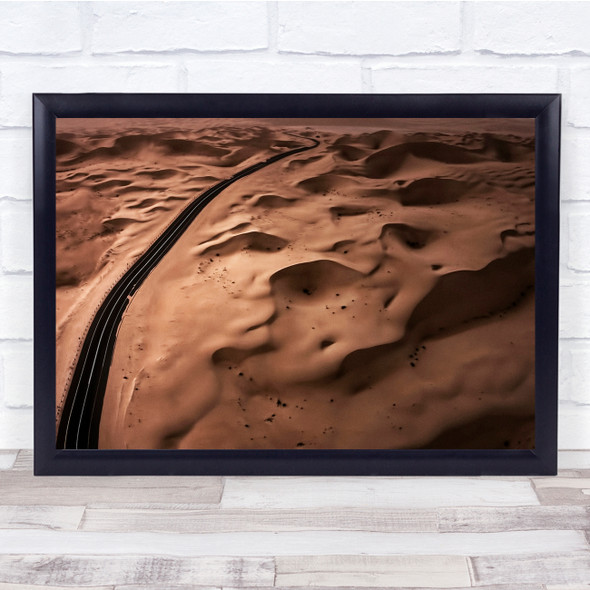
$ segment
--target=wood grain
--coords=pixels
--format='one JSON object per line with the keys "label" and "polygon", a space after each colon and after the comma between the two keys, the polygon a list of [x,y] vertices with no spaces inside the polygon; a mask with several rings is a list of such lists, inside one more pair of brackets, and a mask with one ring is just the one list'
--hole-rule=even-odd
{"label": "wood grain", "polygon": [[[189,590],[197,587],[192,584],[186,585],[187,584],[180,585],[176,584],[172,585],[167,584],[163,585],[154,585],[150,584],[148,585],[135,585],[115,586],[114,590]],[[199,585],[197,590],[225,590],[229,587],[211,586],[205,586]],[[277,588],[272,587],[268,587],[274,590]],[[258,586],[256,590],[261,590]]]}
{"label": "wood grain", "polygon": [[13,469],[17,470],[21,470],[28,471],[32,473],[33,469],[33,453],[32,449],[22,449],[18,451],[16,460],[14,464]]}
{"label": "wood grain", "polygon": [[590,506],[590,477],[586,477],[586,470],[578,471],[579,477],[566,477],[562,476],[555,478],[533,478],[532,483],[536,494],[542,504],[547,505],[557,505],[561,506],[576,505],[583,505]]}
{"label": "wood grain", "polygon": [[241,478],[229,477],[225,483],[221,504],[223,509],[236,508],[265,509],[276,508],[284,509],[353,507],[378,508],[429,508],[443,506],[502,505],[507,506],[536,505],[540,503],[528,480],[504,481],[497,479],[455,478],[387,478],[271,477],[267,478],[245,477]]}
{"label": "wood grain", "polygon": [[590,476],[585,456],[569,453],[558,477],[458,478],[309,478],[205,477],[33,478],[30,452],[0,451],[0,499],[0,590],[189,590],[237,590],[241,588],[300,590],[311,587],[347,590],[358,588],[413,590],[440,588],[492,590],[590,590]]}
{"label": "wood grain", "polygon": [[0,488],[2,492],[0,503],[6,505],[84,505],[95,502],[115,503],[119,500],[128,503],[140,502],[146,504],[168,502],[175,502],[189,504],[215,504],[219,502],[222,490],[222,480],[218,477],[46,477],[34,477],[31,472],[20,467],[0,472]]}
{"label": "wood grain", "polygon": [[218,510],[204,509],[192,510],[87,508],[79,529],[90,532],[152,532],[187,533],[289,531],[318,530],[382,532],[463,532],[478,533],[535,530],[579,530],[590,529],[590,508],[579,506],[541,506],[537,507],[489,507],[404,510],[386,509],[375,511],[369,509],[295,510]]}
{"label": "wood grain", "polygon": [[[493,584],[495,585],[478,586],[478,590],[546,590],[544,585],[540,584]],[[431,590],[434,588],[442,588],[439,586],[391,586],[362,586],[363,590],[375,590],[385,588],[392,590]],[[265,588],[259,588],[256,590],[309,590],[310,586],[289,586],[284,585]],[[324,586],[324,588],[328,587],[332,590],[351,590],[358,586]],[[447,588],[445,590],[473,590],[473,585],[457,587]],[[168,587],[165,588],[161,587],[154,589],[147,587],[151,590],[169,590]],[[128,590],[129,587],[118,587],[114,590]],[[177,590],[186,589],[186,586],[182,587],[177,587],[170,590]],[[239,589],[224,587],[222,590],[237,590]],[[560,590],[569,590],[569,586],[567,589],[563,588]],[[316,585],[315,587],[321,587]],[[139,590],[138,588],[133,590]]]}
{"label": "wood grain", "polygon": [[579,551],[574,553],[564,552],[542,553],[516,556],[508,553],[504,555],[490,556],[480,556],[472,558],[472,564],[475,586],[490,584],[508,584],[529,583],[552,584],[572,584],[587,583],[590,579],[590,551]]}
{"label": "wood grain", "polygon": [[[73,590],[72,586],[58,586],[36,585],[38,584],[33,585],[27,584],[0,583],[0,590]],[[115,586],[111,585],[106,586],[102,585],[100,586],[83,586],[84,590],[115,590]]]}
{"label": "wood grain", "polygon": [[[91,586],[137,585],[143,588],[158,584],[163,585],[182,584],[194,586],[221,586],[256,587],[273,585],[275,569],[273,559],[213,557],[199,557],[185,558],[157,556],[118,555],[102,556],[59,555],[53,554],[33,556],[0,555],[0,582],[7,584],[23,584],[65,586],[80,588]],[[133,547],[129,546],[129,552],[133,551]]]}
{"label": "wood grain", "polygon": [[582,530],[590,527],[590,508],[578,506],[530,506],[528,507],[478,507],[450,508],[438,510],[439,532],[477,532],[486,533],[491,532],[537,530]]}
{"label": "wood grain", "polygon": [[85,510],[84,506],[28,506],[0,505],[0,529],[32,529],[68,530],[72,531],[77,530]]}
{"label": "wood grain", "polygon": [[465,558],[457,556],[375,556],[358,555],[354,556],[328,555],[324,556],[300,556],[276,557],[276,586],[324,586],[352,585],[360,587],[380,586],[389,587],[418,586],[446,588],[456,586],[470,586],[470,580],[468,564]]}
{"label": "wood grain", "polygon": [[537,488],[535,491],[539,500],[543,505],[566,506],[590,506],[590,496],[585,488],[578,488],[566,487],[562,488],[556,487],[546,487],[544,488]]}
{"label": "wood grain", "polygon": [[103,533],[25,530],[5,530],[2,534],[3,543],[0,552],[18,554],[44,554],[50,546],[54,552],[62,554],[101,555],[133,553],[137,555],[210,556],[236,556],[305,555],[327,554],[352,555],[363,553],[374,555],[495,555],[510,552],[514,554],[559,551],[577,551],[587,548],[585,535],[579,531],[517,531],[498,533],[380,533],[349,531],[317,531],[264,533],[260,532],[238,533],[177,534],[159,533]]}
{"label": "wood grain", "polygon": [[436,532],[438,528],[438,516],[434,510],[403,510],[387,509],[378,511],[369,509],[291,510],[262,510],[228,509],[223,510],[207,509],[192,510],[122,509],[87,508],[80,529],[84,531],[105,532],[131,531],[140,532],[200,533],[326,530],[381,532]]}
{"label": "wood grain", "polygon": [[582,478],[584,477],[572,478],[561,477],[557,478],[553,477],[551,478],[544,478],[536,479],[538,478],[531,479],[535,489],[561,488],[578,489],[584,489],[582,488],[590,489],[590,478]]}

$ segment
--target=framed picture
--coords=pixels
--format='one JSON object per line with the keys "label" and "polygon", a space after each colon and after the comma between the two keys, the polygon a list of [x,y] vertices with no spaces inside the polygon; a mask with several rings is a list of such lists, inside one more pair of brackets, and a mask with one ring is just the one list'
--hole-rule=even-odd
{"label": "framed picture", "polygon": [[35,474],[475,475],[556,473],[559,178],[560,95],[436,95],[34,94],[35,309]]}

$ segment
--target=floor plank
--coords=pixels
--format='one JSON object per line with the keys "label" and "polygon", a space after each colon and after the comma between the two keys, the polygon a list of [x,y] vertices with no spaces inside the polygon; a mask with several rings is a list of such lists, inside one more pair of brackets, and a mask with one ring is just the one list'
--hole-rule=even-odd
{"label": "floor plank", "polygon": [[547,505],[556,505],[560,506],[583,505],[590,506],[590,474],[585,470],[580,470],[577,477],[537,478],[532,478],[532,484],[536,494],[542,504]]}
{"label": "floor plank", "polygon": [[137,533],[102,533],[23,530],[5,530],[0,532],[0,552],[16,554],[42,554],[50,551],[62,554],[94,555],[127,554],[132,550],[135,555],[216,556],[250,556],[331,554],[350,555],[360,554],[383,555],[492,555],[510,552],[515,554],[582,550],[588,547],[584,533],[579,531],[519,531],[500,533],[379,533],[348,531],[331,531],[220,533],[197,534]]}
{"label": "floor plank", "polygon": [[[545,590],[545,586],[541,584],[497,584],[485,586],[479,586],[477,590]],[[441,588],[441,586],[395,586],[387,585],[385,586],[362,586],[363,590],[381,590],[386,587],[389,590],[431,590],[434,588]],[[256,590],[309,590],[311,586],[287,586],[283,585],[264,588],[259,588]],[[353,590],[357,586],[335,586],[329,585],[330,590]],[[171,588],[172,589],[161,587],[157,588],[147,587],[151,590],[187,590],[186,586]],[[467,586],[447,588],[444,590],[473,590],[473,586]],[[129,587],[116,587],[115,590],[128,590]],[[237,588],[233,588],[223,587],[223,590],[238,590]],[[138,587],[132,590],[140,590]],[[316,585],[313,587],[322,587]],[[577,590],[576,586],[573,590]]]}
{"label": "floor plank", "polygon": [[12,469],[17,459],[18,451],[6,450],[0,450],[0,470]]}
{"label": "floor plank", "polygon": [[[39,584],[32,585],[28,584],[0,583],[0,590],[73,590],[72,585],[64,586],[57,586],[37,585]],[[80,586],[85,590],[116,590],[113,585],[90,586]]]}
{"label": "floor plank", "polygon": [[119,500],[128,503],[140,502],[148,504],[155,503],[215,504],[219,502],[222,491],[222,479],[218,477],[43,477],[35,477],[27,470],[14,469],[0,472],[0,488],[2,492],[0,503],[7,505],[83,505],[95,502],[116,504]]}
{"label": "floor plank", "polygon": [[532,481],[535,489],[561,488],[584,489],[582,488],[590,489],[590,478],[577,477],[573,478],[560,477],[558,478],[553,477],[551,478],[533,478]]}
{"label": "floor plank", "polygon": [[144,510],[148,511],[152,510],[157,511],[169,511],[175,513],[181,511],[199,511],[201,510],[214,511],[218,509],[217,503],[199,502],[172,502],[158,501],[160,502],[151,501],[147,502],[143,501],[137,501],[127,502],[114,498],[103,498],[103,501],[91,501],[86,504],[86,509],[99,510],[143,511]]}
{"label": "floor plank", "polygon": [[590,451],[578,450],[580,451],[559,451],[558,456],[558,461],[559,469],[590,469]]}
{"label": "floor plank", "polygon": [[387,478],[271,477],[265,478],[243,477],[227,477],[221,501],[222,508],[239,508],[262,509],[279,508],[283,509],[355,507],[384,508],[432,508],[442,506],[502,505],[511,506],[540,504],[528,480],[504,481],[497,479],[453,478]]}
{"label": "floor plank", "polygon": [[[114,590],[193,590],[191,589],[200,590],[226,590],[228,587],[212,586],[205,586],[201,585],[197,586],[193,584],[185,585],[187,584],[180,585],[176,584],[172,585],[167,584],[163,585],[154,585],[151,584],[147,585],[119,585],[115,586]],[[267,587],[273,590],[277,590],[275,587]],[[258,586],[256,590],[261,590]],[[309,588],[305,589],[309,590]]]}
{"label": "floor plank", "polygon": [[15,470],[28,471],[32,473],[33,469],[33,453],[32,449],[20,449],[18,453],[13,469]]}
{"label": "floor plank", "polygon": [[516,556],[508,552],[504,555],[474,557],[471,561],[474,575],[474,585],[499,584],[534,583],[549,584],[572,584],[587,583],[590,579],[590,551],[581,551],[572,553],[562,550],[558,553],[544,553]]}
{"label": "floor plank", "polygon": [[438,517],[435,510],[396,510],[386,509],[377,511],[368,509],[290,510],[203,509],[197,510],[114,509],[88,508],[85,512],[80,528],[84,531],[105,532],[155,532],[184,533],[243,532],[325,530],[389,532],[438,532]]}
{"label": "floor plank", "polygon": [[563,479],[572,478],[590,478],[590,471],[583,469],[564,469],[558,471],[557,478],[565,478]]}
{"label": "floor plank", "polygon": [[[73,531],[77,530],[85,510],[84,506],[28,506],[0,505],[0,529],[40,529],[63,530]],[[0,502],[3,500],[0,496]]]}
{"label": "floor plank", "polygon": [[565,506],[590,506],[590,495],[587,493],[589,489],[584,488],[566,487],[562,488],[556,487],[547,487],[543,488],[537,488],[535,492],[542,505]]}
{"label": "floor plank", "polygon": [[480,590],[590,590],[590,523],[590,451],[561,451],[559,477],[403,478],[256,477],[124,478],[33,478],[31,451],[0,451],[0,590],[141,590],[237,590],[241,588],[300,590],[312,586],[337,590],[384,588],[398,590],[444,588],[467,590],[471,583]]}
{"label": "floor plank", "polygon": [[[205,586],[201,585],[197,586],[193,584],[186,585],[176,585],[178,584],[171,585],[167,584],[163,585],[151,585],[119,585],[115,586],[114,590],[194,590],[227,590],[227,587],[213,586]],[[273,590],[278,590],[274,587],[267,587]],[[255,590],[261,590],[259,586]],[[305,589],[309,590],[309,588]]]}
{"label": "floor plank", "polygon": [[256,532],[271,531],[326,530],[381,532],[500,532],[532,530],[579,530],[590,529],[590,507],[576,506],[531,506],[527,507],[489,507],[406,510],[385,509],[379,510],[362,509],[306,510],[226,510],[210,509],[188,510],[124,509],[90,508],[86,510],[79,529],[90,532],[164,532],[169,533]]}
{"label": "floor plank", "polygon": [[325,556],[292,556],[276,558],[276,586],[326,586],[389,587],[418,586],[444,588],[470,585],[470,577],[467,559],[459,556],[374,556],[358,555],[352,556],[329,555]]}
{"label": "floor plank", "polygon": [[[133,585],[145,588],[151,585],[167,585],[182,584],[196,586],[220,586],[257,587],[273,585],[275,572],[274,561],[270,559],[218,557],[195,557],[189,558],[154,556],[120,555],[99,556],[63,555],[51,554],[34,556],[0,555],[0,582],[7,584],[22,584],[84,587],[90,585],[98,586]],[[134,548],[130,544],[129,551]]]}
{"label": "floor plank", "polygon": [[511,531],[540,530],[579,530],[590,529],[590,508],[579,506],[528,506],[526,507],[500,507],[448,508],[438,510],[439,532],[469,532],[480,533]]}

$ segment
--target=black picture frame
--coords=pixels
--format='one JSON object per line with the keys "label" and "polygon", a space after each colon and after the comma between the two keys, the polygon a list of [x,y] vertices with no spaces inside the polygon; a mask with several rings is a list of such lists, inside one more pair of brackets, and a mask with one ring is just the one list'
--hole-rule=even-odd
{"label": "black picture frame", "polygon": [[[561,94],[461,94],[371,95],[333,94],[311,95],[281,94],[33,94],[34,209],[34,474],[39,475],[512,475],[555,474],[557,467],[557,441],[559,177]],[[170,450],[58,450],[55,442],[55,268],[56,121],[58,117],[96,118],[101,117],[230,117],[397,118],[456,118],[507,117],[535,119],[536,219],[535,287],[536,389],[535,423],[536,441],[534,450]]]}

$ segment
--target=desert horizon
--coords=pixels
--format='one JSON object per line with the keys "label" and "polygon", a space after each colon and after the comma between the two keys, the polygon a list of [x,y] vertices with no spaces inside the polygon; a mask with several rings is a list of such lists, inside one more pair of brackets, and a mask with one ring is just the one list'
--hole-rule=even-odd
{"label": "desert horizon", "polygon": [[211,188],[232,178],[175,237],[176,241],[125,300],[120,323],[109,329],[114,343],[99,404],[99,449],[534,449],[534,270],[535,220],[534,119],[57,119],[56,272],[56,420],[61,421],[69,391],[86,335],[93,329],[98,309],[130,268]]}

